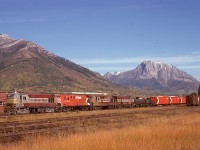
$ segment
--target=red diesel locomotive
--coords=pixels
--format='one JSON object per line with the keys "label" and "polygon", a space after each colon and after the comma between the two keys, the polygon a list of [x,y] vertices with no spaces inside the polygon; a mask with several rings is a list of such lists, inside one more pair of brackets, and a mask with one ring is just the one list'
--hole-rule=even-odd
{"label": "red diesel locomotive", "polygon": [[7,103],[6,111],[11,114],[21,113],[38,112],[54,112],[54,108],[56,107],[55,98],[54,94],[41,94],[23,93],[22,93],[17,92],[13,93],[7,95],[6,105]]}
{"label": "red diesel locomotive", "polygon": [[63,111],[67,111],[75,109],[85,110],[89,109],[90,103],[89,105],[88,99],[90,98],[86,95],[80,94],[81,95],[73,94],[56,94],[55,96],[57,100],[56,103],[57,101],[57,103]]}
{"label": "red diesel locomotive", "polygon": [[4,111],[4,105],[7,99],[7,93],[4,92],[0,92],[0,113],[3,113]]}

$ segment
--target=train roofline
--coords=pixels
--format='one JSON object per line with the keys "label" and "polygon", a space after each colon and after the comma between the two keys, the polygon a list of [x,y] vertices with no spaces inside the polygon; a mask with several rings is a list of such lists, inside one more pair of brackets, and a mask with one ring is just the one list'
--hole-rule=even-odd
{"label": "train roofline", "polygon": [[80,94],[87,95],[108,95],[108,93],[106,93],[100,92],[102,93],[98,92],[100,93],[94,92],[62,92],[65,94],[76,94],[80,95],[78,94],[82,95]]}

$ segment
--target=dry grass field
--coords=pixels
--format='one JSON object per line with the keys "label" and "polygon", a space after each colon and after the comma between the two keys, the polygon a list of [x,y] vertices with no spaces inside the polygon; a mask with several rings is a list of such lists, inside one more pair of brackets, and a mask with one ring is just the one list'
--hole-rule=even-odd
{"label": "dry grass field", "polygon": [[[5,150],[95,150],[131,150],[135,149],[142,150],[181,150],[200,150],[200,107],[191,108],[191,107],[170,108],[166,107],[167,108],[142,108],[131,110],[119,110],[122,111],[136,111],[140,116],[140,112],[145,111],[145,109],[149,109],[153,114],[155,110],[163,110],[163,114],[158,114],[157,117],[151,117],[140,120],[140,123],[135,125],[130,124],[127,126],[122,124],[122,127],[110,124],[107,125],[110,127],[104,128],[100,128],[96,130],[92,130],[88,129],[87,132],[77,132],[74,134],[69,134],[66,132],[61,132],[53,136],[51,135],[43,135],[29,136],[25,137],[22,141],[15,143],[8,143],[0,145],[0,149]],[[107,111],[107,113],[112,112],[117,110]],[[169,113],[169,115],[164,115],[164,113]],[[90,113],[99,113],[97,112],[88,112]],[[136,120],[132,120],[133,122]]]}

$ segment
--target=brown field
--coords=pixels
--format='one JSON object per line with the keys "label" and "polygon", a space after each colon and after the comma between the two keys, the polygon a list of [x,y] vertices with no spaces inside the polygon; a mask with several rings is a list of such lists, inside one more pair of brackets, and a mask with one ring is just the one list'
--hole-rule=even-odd
{"label": "brown field", "polygon": [[[98,125],[98,122],[104,121],[104,117],[102,120],[97,120],[96,126],[86,127],[79,132],[74,132],[74,134],[62,131],[57,134],[41,135],[35,135],[24,137],[22,141],[13,143],[6,143],[0,145],[0,149],[5,150],[66,150],[78,150],[82,149],[87,150],[117,150],[138,149],[147,150],[145,149],[152,150],[174,149],[179,150],[200,150],[200,107],[174,107],[141,108],[135,109],[113,110],[69,113],[53,114],[30,115],[21,116],[21,118],[16,116],[12,120],[18,119],[18,121],[23,121],[31,119],[39,119],[49,117],[56,117],[58,114],[61,117],[66,115],[77,116],[77,115],[82,116],[94,114],[114,113],[119,112],[117,113],[132,112],[136,114],[136,118],[130,118],[133,120],[127,122],[125,121],[121,121],[115,122],[113,117],[113,122],[111,121],[106,124]],[[125,117],[120,120],[126,120]],[[9,120],[11,118],[6,118]]]}

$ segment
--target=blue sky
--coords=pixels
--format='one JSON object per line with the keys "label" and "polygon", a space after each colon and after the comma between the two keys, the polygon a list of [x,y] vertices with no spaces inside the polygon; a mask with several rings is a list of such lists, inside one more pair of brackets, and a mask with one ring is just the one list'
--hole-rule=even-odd
{"label": "blue sky", "polygon": [[63,57],[99,73],[103,74],[107,72],[132,70],[143,61],[148,60],[163,62],[174,65],[192,75],[200,80],[200,0],[0,0],[0,33],[5,33],[16,39],[24,39],[32,41],[36,43],[59,56]]}

